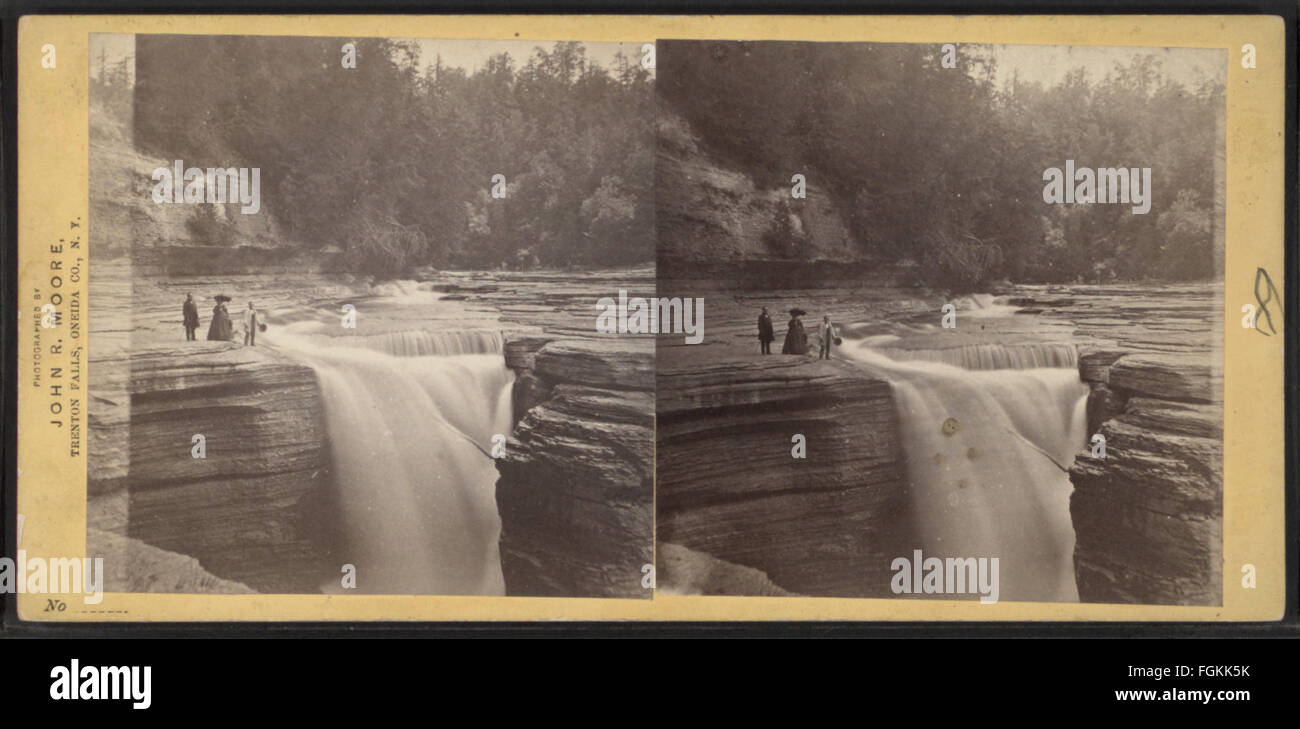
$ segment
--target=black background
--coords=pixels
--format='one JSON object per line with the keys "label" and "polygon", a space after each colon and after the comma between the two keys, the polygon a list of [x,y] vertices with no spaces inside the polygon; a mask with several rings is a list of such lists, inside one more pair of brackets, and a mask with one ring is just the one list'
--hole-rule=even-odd
{"label": "black background", "polygon": [[[15,554],[15,378],[10,376],[16,360],[16,75],[17,18],[26,13],[400,13],[475,12],[554,13],[603,12],[704,13],[1264,13],[1282,15],[1287,22],[1286,321],[1287,609],[1282,621],[1262,624],[854,623],[647,624],[639,623],[427,624],[248,624],[58,625],[21,623],[13,613],[13,595],[0,596],[0,719],[61,720],[71,712],[122,713],[124,720],[180,712],[191,720],[229,716],[261,725],[269,717],[316,712],[339,716],[359,710],[376,721],[493,721],[512,708],[537,721],[689,721],[719,711],[732,718],[757,711],[774,724],[781,716],[767,709],[794,707],[799,723],[925,721],[939,711],[983,723],[1021,716],[1036,722],[1071,722],[1074,709],[1108,707],[1126,715],[1138,710],[1231,711],[1242,717],[1269,708],[1293,708],[1300,693],[1300,625],[1297,621],[1297,549],[1295,468],[1297,247],[1296,188],[1296,4],[1276,1],[1230,2],[819,2],[794,5],[788,2],[459,2],[163,2],[132,2],[9,2],[4,6],[3,109],[3,280],[4,379],[3,518],[0,522],[5,554]],[[84,665],[152,665],[153,708],[132,712],[129,702],[50,701],[50,669],[74,658]],[[814,653],[802,642],[732,642],[719,648],[698,643],[669,652],[658,642],[543,643],[507,653],[496,642],[414,643],[411,638],[510,638],[518,637],[639,638],[883,638],[818,645]],[[1116,704],[1114,689],[1251,689],[1251,702],[1229,705]],[[1128,679],[1129,665],[1179,666],[1251,664],[1250,679]],[[1285,711],[1271,721],[1293,722]]]}

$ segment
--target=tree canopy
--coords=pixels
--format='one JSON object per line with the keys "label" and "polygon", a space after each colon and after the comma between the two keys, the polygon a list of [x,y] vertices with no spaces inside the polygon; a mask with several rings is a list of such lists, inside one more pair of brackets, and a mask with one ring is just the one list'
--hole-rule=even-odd
{"label": "tree canopy", "polygon": [[[536,50],[521,63],[503,52],[473,72],[420,57],[419,45],[410,41],[240,36],[142,36],[137,36],[134,111],[135,143],[142,152],[198,167],[260,166],[264,205],[299,246],[340,248],[356,270],[391,273],[422,265],[486,268],[515,264],[522,248],[547,266],[625,265],[653,260],[653,82],[648,71],[620,55],[610,69],[589,61],[582,43],[564,42]],[[343,68],[341,47],[350,41],[356,48],[356,68]],[[505,197],[491,195],[494,175],[504,175]]]}
{"label": "tree canopy", "polygon": [[[1222,154],[1223,85],[1210,81],[1189,89],[1169,78],[1154,55],[1136,55],[1097,80],[1076,68],[1055,85],[1023,82],[1014,77],[998,82],[995,61],[976,47],[964,46],[960,69],[944,68],[939,45],[666,41],[659,46],[657,91],[662,104],[687,119],[710,154],[747,173],[760,187],[788,187],[792,172],[810,175],[834,198],[861,258],[882,261],[911,261],[935,283],[972,287],[999,277],[1028,282],[1133,278],[1192,279],[1213,277],[1217,270],[1213,228],[1216,154]],[[1081,167],[1152,167],[1153,203],[1149,214],[1133,215],[1128,204],[1052,205],[1043,202],[1043,171],[1069,159]]]}

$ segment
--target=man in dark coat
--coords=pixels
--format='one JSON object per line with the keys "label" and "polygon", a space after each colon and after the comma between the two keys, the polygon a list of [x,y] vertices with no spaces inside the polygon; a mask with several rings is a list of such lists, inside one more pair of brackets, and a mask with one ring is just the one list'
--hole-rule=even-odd
{"label": "man in dark coat", "polygon": [[196,331],[200,324],[197,306],[193,300],[192,294],[188,294],[183,305],[183,321],[186,333],[186,341],[196,341]]}
{"label": "man in dark coat", "polygon": [[774,338],[774,330],[772,321],[765,307],[764,306],[758,320],[758,328],[762,354],[770,354],[770,345]]}

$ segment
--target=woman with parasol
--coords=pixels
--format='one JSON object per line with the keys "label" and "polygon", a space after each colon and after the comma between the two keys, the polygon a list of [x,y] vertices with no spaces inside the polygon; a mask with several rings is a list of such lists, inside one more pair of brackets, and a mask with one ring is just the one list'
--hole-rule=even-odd
{"label": "woman with parasol", "polygon": [[800,308],[793,308],[789,311],[791,318],[788,324],[787,332],[782,351],[783,354],[791,354],[802,355],[808,353],[808,339],[803,325],[799,317],[808,313]]}
{"label": "woman with parasol", "polygon": [[213,309],[213,315],[207,336],[207,340],[230,341],[233,337],[233,327],[225,304],[233,299],[223,294],[215,297],[217,303]]}

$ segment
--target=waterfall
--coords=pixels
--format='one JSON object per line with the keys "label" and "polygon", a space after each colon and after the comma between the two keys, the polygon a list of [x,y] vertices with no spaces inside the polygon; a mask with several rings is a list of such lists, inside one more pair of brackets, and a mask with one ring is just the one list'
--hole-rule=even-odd
{"label": "waterfall", "polygon": [[1034,343],[1013,345],[991,344],[968,345],[939,349],[905,349],[881,348],[876,350],[895,360],[922,360],[944,363],[970,370],[986,370],[1048,368],[1073,368],[1077,366],[1077,353],[1074,345],[1059,343]]}
{"label": "waterfall", "polygon": [[961,305],[957,308],[973,310],[980,309],[987,309],[994,305],[996,297],[990,294],[978,294],[978,293],[959,298],[957,303]]}
{"label": "waterfall", "polygon": [[926,359],[897,360],[861,344],[845,348],[845,353],[885,374],[892,382],[900,420],[917,547],[934,557],[997,557],[1000,561],[1000,599],[1024,601],[1078,601],[1073,568],[1074,533],[1068,509],[1072,485],[1066,471],[1086,442],[1086,389],[1073,365],[1073,351],[1067,356],[1048,345],[1008,348],[993,344],[967,347],[946,354],[919,351]]}
{"label": "waterfall", "polygon": [[[356,565],[357,593],[499,595],[505,592],[498,551],[500,524],[494,496],[497,472],[490,456],[493,436],[510,434],[513,373],[504,366],[500,335],[494,331],[432,333],[407,331],[361,336],[320,336],[318,328],[279,333],[276,344],[314,368],[322,392],[339,506],[347,545],[338,551],[340,562]],[[336,578],[325,589],[341,592]]]}
{"label": "waterfall", "polygon": [[956,309],[962,312],[963,317],[988,318],[1004,316],[1012,314],[1017,308],[1006,303],[1006,297],[996,297],[990,294],[973,294],[959,298],[955,303]]}
{"label": "waterfall", "polygon": [[503,340],[500,332],[493,330],[471,330],[444,332],[430,332],[422,330],[405,330],[362,335],[342,336],[336,337],[333,343],[337,345],[359,347],[378,351],[401,357],[439,356],[498,353],[502,351]]}

